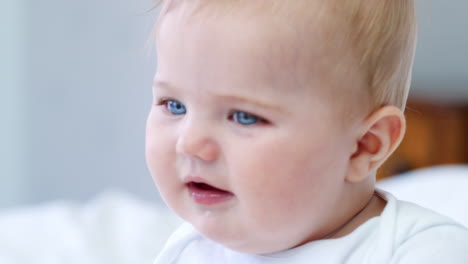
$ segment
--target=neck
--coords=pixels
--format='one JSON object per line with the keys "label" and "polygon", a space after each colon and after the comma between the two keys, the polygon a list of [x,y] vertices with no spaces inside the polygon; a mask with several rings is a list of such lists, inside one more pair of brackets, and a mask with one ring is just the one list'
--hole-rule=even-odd
{"label": "neck", "polygon": [[374,192],[368,200],[366,204],[359,210],[346,222],[341,226],[326,237],[327,238],[338,238],[343,237],[351,233],[356,229],[367,221],[372,218],[380,215],[384,209],[386,205],[386,201]]}

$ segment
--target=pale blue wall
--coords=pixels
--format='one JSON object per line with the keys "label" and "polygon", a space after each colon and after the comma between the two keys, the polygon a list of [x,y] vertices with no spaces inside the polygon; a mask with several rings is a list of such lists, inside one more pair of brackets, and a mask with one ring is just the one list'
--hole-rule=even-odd
{"label": "pale blue wall", "polygon": [[415,66],[414,71],[414,85],[412,93],[419,96],[427,97],[434,100],[453,102],[468,102],[468,1],[464,0],[452,0],[448,1],[432,0],[417,0],[417,5],[419,17],[419,26],[420,32]]}
{"label": "pale blue wall", "polygon": [[24,51],[26,50],[25,39],[27,32],[27,15],[25,11],[25,4],[23,0],[9,0],[0,4],[0,34],[1,38],[0,45],[0,206],[6,206],[20,203],[24,201],[27,194],[25,190],[27,182],[25,167],[26,164],[24,155],[27,151],[27,138],[24,128],[25,119],[27,114],[26,105],[24,101],[25,95],[25,56]]}
{"label": "pale blue wall", "polygon": [[7,35],[2,34],[2,44],[6,39],[7,46],[2,48],[1,66],[8,70],[6,82],[2,76],[2,111],[1,135],[0,206],[22,203],[35,203],[52,199],[86,199],[107,188],[119,188],[128,190],[145,198],[157,200],[158,196],[145,164],[144,153],[144,128],[146,115],[151,103],[151,83],[155,65],[155,58],[145,46],[152,28],[156,13],[143,14],[152,7],[152,0],[79,0],[51,0],[29,1],[8,0],[5,8],[2,1],[2,18],[9,22]]}

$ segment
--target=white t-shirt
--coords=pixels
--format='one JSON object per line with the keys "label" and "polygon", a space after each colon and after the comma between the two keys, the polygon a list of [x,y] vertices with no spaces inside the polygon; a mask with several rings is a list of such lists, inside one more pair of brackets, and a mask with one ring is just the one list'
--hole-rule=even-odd
{"label": "white t-shirt", "polygon": [[387,201],[387,205],[380,216],[370,219],[348,235],[340,238],[313,241],[296,248],[276,253],[265,255],[254,255],[235,252],[203,237],[189,224],[182,225],[169,239],[166,245],[156,260],[155,264],[252,264],[276,263],[293,264],[311,263],[328,264],[348,263],[363,264],[404,264],[468,264],[468,229],[446,217],[411,203],[397,200],[388,193],[378,190],[379,194]]}

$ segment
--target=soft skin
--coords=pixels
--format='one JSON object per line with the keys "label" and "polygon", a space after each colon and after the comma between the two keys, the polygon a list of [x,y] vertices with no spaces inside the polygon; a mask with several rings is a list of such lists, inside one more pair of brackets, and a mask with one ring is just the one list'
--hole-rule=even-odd
{"label": "soft skin", "polygon": [[[370,218],[379,214],[384,206],[383,202],[373,195],[373,174],[378,166],[398,145],[404,130],[403,116],[396,108],[386,107],[372,113],[365,113],[352,125],[344,127],[339,107],[330,99],[331,85],[360,85],[359,72],[347,75],[337,84],[335,77],[327,75],[326,63],[322,63],[323,57],[333,58],[333,51],[316,50],[298,44],[297,38],[300,34],[290,32],[268,16],[224,17],[204,16],[202,11],[195,17],[190,4],[182,4],[178,8],[166,14],[159,26],[157,37],[158,66],[153,89],[154,101],[147,123],[146,152],[148,167],[165,202],[181,217],[192,224],[203,235],[232,249],[243,252],[262,254],[289,249],[314,240],[345,235]],[[231,192],[234,196],[226,202],[210,206],[195,203],[189,194],[185,181],[190,177],[197,177],[214,186]],[[232,116],[239,111],[249,113],[259,118],[259,122],[249,125],[241,124]],[[168,100],[177,101],[185,107],[186,113],[177,116],[168,108]],[[340,62],[352,65],[354,57],[339,57]],[[309,36],[318,41],[321,36]]]}

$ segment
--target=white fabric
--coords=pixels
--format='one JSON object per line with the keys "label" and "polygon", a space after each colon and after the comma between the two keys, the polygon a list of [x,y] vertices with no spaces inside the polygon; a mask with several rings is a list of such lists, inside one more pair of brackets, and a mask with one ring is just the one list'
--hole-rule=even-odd
{"label": "white fabric", "polygon": [[0,213],[0,264],[124,264],[151,264],[169,236],[181,223],[166,207],[153,205],[135,198],[129,194],[118,191],[109,191],[84,204],[68,202],[55,202],[29,208],[13,209]]}
{"label": "white fabric", "polygon": [[468,227],[468,165],[444,165],[411,171],[382,180],[377,183],[378,188],[385,190],[391,193],[398,199],[412,202],[429,209],[450,217]]}
{"label": "white fabric", "polygon": [[201,264],[212,263],[235,264],[239,263],[246,264],[283,263],[288,264],[311,263],[332,264],[345,263],[366,264],[414,264],[418,263],[433,264],[447,263],[454,264],[468,264],[468,230],[461,225],[445,217],[411,203],[396,200],[393,196],[383,191],[378,191],[387,200],[387,204],[381,216],[370,219],[352,233],[339,239],[329,239],[311,242],[294,249],[268,255],[250,255],[235,252],[205,238],[196,232],[189,224],[185,224],[172,235],[155,264]]}

